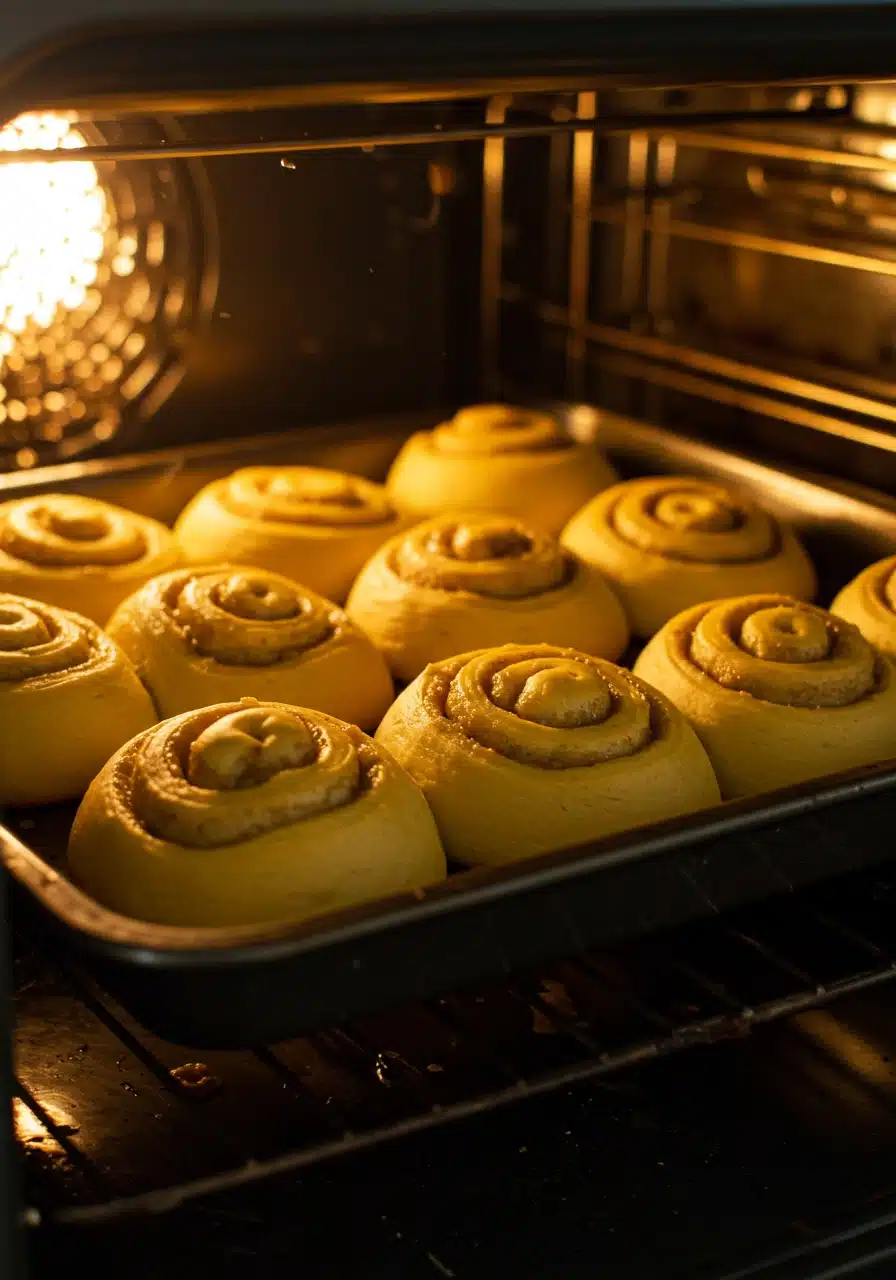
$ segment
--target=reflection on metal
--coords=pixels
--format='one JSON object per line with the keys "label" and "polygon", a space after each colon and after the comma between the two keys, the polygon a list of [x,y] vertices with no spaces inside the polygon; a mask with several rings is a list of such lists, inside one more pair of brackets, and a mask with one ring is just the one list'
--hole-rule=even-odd
{"label": "reflection on metal", "polygon": [[649,134],[637,130],[631,135],[628,145],[624,228],[621,253],[619,305],[623,312],[633,314],[638,306],[640,298],[644,242],[642,224],[648,213],[646,188],[647,184],[647,166],[649,150]]}
{"label": "reflection on metal", "polygon": [[883,431],[855,424],[765,396],[744,388],[702,378],[674,369],[654,364],[634,356],[603,352],[594,354],[600,364],[624,376],[641,379],[650,384],[741,410],[761,418],[769,418],[890,453],[896,453],[896,436]]}
{"label": "reflection on metal", "polygon": [[[813,382],[655,337],[605,325],[590,323],[585,328],[586,338],[597,344],[686,367],[709,375],[752,384],[784,395],[811,400],[852,413],[873,417],[896,424],[896,404],[855,394],[818,382]],[[538,316],[546,323],[565,328],[569,322],[564,309],[548,304],[538,304]],[[896,395],[896,385],[869,379],[881,394]]]}
{"label": "reflection on metal", "polygon": [[[596,132],[609,135],[622,135],[637,129],[675,135],[680,121],[690,130],[748,123],[754,124],[783,122],[795,126],[844,124],[849,119],[841,109],[798,113],[791,110],[770,111],[639,114],[594,121],[586,117],[541,124],[509,125],[502,120],[489,120],[480,127],[398,131],[317,138],[304,136],[272,140],[254,138],[201,144],[177,143],[154,143],[146,145],[96,145],[85,148],[84,158],[93,161],[149,160],[316,152],[485,140],[494,137],[504,138],[547,137],[561,133]],[[6,153],[0,150],[0,163],[47,162],[47,156],[41,152]],[[896,137],[896,130],[874,129],[874,135]],[[492,101],[509,101],[509,95],[500,95]]]}
{"label": "reflection on metal", "polygon": [[[580,398],[583,392],[585,343],[583,328],[587,321],[590,290],[592,229],[590,216],[593,183],[595,138],[593,132],[580,132],[575,135],[572,158],[571,225],[569,259],[569,326],[567,336],[567,391],[571,398]],[[597,95],[591,91],[577,96],[576,113],[578,121],[593,121],[597,115]]]}
{"label": "reflection on metal", "polygon": [[[705,133],[685,128],[670,131],[680,146],[686,146],[771,159],[788,160],[803,164],[827,165],[872,172],[891,169],[895,166],[892,156],[884,155],[880,143],[876,144],[876,154],[861,154],[853,151],[778,141],[772,138],[750,137],[734,134]],[[864,131],[855,135],[873,142],[876,136],[892,137],[893,130],[882,130],[869,133]],[[841,121],[840,128],[852,136],[854,128]]]}
{"label": "reflection on metal", "polygon": [[[742,230],[674,219],[662,224],[649,216],[634,223],[641,231],[659,232],[689,240],[798,259],[811,262],[896,277],[896,261],[874,256],[818,246]],[[594,221],[610,225],[632,224],[621,209],[602,208],[594,211]]]}
{"label": "reflection on metal", "polygon": [[815,1041],[837,1060],[868,1083],[881,1086],[896,1086],[896,1068],[882,1050],[846,1025],[840,1017],[828,1010],[816,1009],[799,1014],[795,1019],[795,1024],[801,1033]]}
{"label": "reflection on metal", "polygon": [[[486,395],[500,395],[500,296],[503,271],[503,197],[505,142],[501,136],[490,137],[483,145],[483,193],[481,259],[481,306],[483,382]],[[489,126],[499,126],[504,122],[510,103],[509,96],[503,96],[490,100],[486,109],[486,120]]]}

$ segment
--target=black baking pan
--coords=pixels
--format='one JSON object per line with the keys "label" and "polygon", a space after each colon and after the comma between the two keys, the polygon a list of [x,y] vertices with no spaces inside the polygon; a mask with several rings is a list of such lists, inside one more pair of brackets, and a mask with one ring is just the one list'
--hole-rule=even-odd
{"label": "black baking pan", "polygon": [[[495,870],[458,873],[420,898],[405,896],[304,924],[233,929],[176,929],[142,923],[110,913],[79,891],[61,870],[72,807],[9,812],[0,831],[0,858],[25,895],[33,920],[66,946],[74,947],[140,1021],[167,1039],[199,1047],[241,1047],[282,1039],[392,1005],[414,1001],[537,962],[632,937],[803,886],[813,881],[890,858],[896,811],[896,764],[885,764],[747,801],[730,803],[698,815]],[[577,407],[564,410],[572,434],[596,435],[625,474],[682,470],[736,481],[802,532],[819,570],[823,603],[863,564],[896,549],[896,514],[886,498],[846,492],[671,435],[663,430]],[[89,492],[170,520],[199,485],[242,464],[267,460],[313,461],[381,475],[412,422],[317,431],[53,468],[0,482],[0,496],[63,489]]]}

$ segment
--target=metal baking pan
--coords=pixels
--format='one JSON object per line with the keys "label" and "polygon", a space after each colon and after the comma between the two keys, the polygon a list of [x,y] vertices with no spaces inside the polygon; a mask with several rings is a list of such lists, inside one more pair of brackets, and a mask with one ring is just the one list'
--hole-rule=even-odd
{"label": "metal baking pan", "polygon": [[[63,855],[74,806],[5,812],[0,830],[0,855],[34,924],[80,955],[142,1023],[170,1040],[197,1047],[243,1047],[285,1038],[553,958],[621,940],[777,894],[892,857],[892,832],[896,811],[895,761],[746,801],[496,870],[459,872],[418,900],[410,894],[299,925],[220,929],[169,928],[135,921],[106,911],[65,877]],[[573,435],[595,435],[624,474],[687,472],[733,480],[801,531],[819,569],[822,604],[865,563],[896,550],[896,506],[882,495],[837,492],[834,485],[762,465],[647,425],[579,406],[561,408]],[[55,467],[0,479],[0,498],[61,489],[94,494],[170,521],[200,485],[241,465],[266,461],[310,461],[382,477],[403,436],[435,419],[428,417],[330,428]]]}

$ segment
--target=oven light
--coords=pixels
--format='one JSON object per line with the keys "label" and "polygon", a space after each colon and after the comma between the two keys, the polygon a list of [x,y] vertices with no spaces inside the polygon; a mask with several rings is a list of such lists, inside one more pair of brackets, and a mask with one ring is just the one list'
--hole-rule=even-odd
{"label": "oven light", "polygon": [[[4,355],[12,352],[16,337],[32,325],[44,330],[54,323],[59,306],[70,312],[83,304],[88,288],[94,283],[103,253],[109,218],[106,195],[93,162],[68,162],[0,165],[0,344],[0,374]],[[85,139],[67,117],[52,113],[34,113],[21,116],[0,129],[0,151],[74,149],[85,146]]]}

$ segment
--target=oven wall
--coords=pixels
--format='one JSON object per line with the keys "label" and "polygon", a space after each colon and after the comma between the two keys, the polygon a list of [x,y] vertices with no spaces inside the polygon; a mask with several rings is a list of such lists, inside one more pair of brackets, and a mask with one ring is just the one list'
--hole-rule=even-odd
{"label": "oven wall", "polygon": [[[501,298],[496,307],[504,388],[549,390],[552,395],[582,397],[618,411],[661,421],[691,435],[896,492],[893,434],[896,423],[896,158],[896,86],[830,86],[585,94],[546,104],[544,118],[676,113],[674,125],[615,136],[532,138],[507,141],[503,158],[503,217],[491,229]],[[687,116],[743,112],[743,124],[689,127]],[[818,110],[840,113],[836,124],[808,128],[798,117]],[[772,125],[762,118],[769,112],[786,113]]]}

